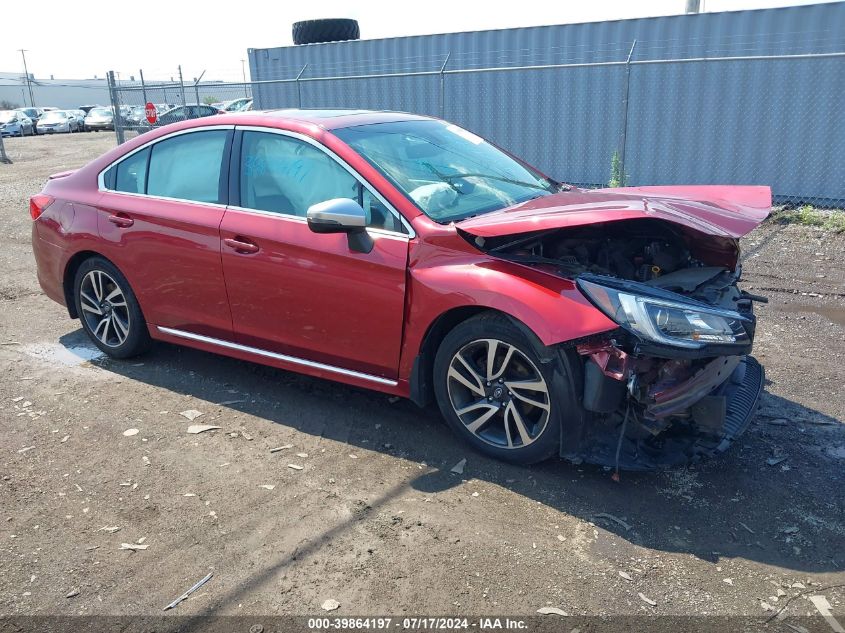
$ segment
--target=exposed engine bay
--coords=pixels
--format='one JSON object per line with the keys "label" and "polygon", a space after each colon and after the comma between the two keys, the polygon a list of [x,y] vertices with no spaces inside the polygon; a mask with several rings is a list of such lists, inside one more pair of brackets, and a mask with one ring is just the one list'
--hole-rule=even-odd
{"label": "exposed engine bay", "polygon": [[476,238],[475,243],[489,253],[508,260],[529,264],[553,267],[561,276],[574,277],[583,273],[593,273],[643,283],[675,292],[712,304],[735,309],[740,298],[736,283],[740,274],[719,266],[711,266],[693,256],[687,244],[688,238],[678,229],[660,220],[636,220],[623,222],[589,225],[572,229],[558,229],[546,232],[494,238]]}
{"label": "exposed engine bay", "polygon": [[474,244],[491,255],[575,280],[581,290],[596,306],[621,325],[619,330],[594,340],[574,342],[574,351],[581,363],[583,392],[580,399],[588,415],[577,437],[562,437],[562,456],[632,471],[674,466],[725,450],[745,429],[762,386],[762,367],[749,355],[754,333],[753,302],[766,300],[739,290],[740,266],[714,265],[695,243],[695,236],[661,220],[641,219],[490,238],[475,238]]}

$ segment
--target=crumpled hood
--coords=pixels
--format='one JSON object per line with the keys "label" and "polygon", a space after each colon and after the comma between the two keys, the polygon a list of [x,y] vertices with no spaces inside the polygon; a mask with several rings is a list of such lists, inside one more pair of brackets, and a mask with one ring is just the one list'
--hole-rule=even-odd
{"label": "crumpled hood", "polygon": [[574,227],[605,222],[647,218],[663,220],[684,226],[704,234],[732,238],[742,237],[758,226],[768,215],[771,209],[771,188],[764,186],[732,186],[708,185],[704,186],[669,186],[635,187],[592,190],[577,189],[543,197],[455,223],[459,229],[474,236],[491,237],[549,229]]}

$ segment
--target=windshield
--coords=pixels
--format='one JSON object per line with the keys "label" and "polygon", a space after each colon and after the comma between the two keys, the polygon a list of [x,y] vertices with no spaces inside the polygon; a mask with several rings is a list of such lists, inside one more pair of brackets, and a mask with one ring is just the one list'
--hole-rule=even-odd
{"label": "windshield", "polygon": [[108,117],[112,116],[111,110],[104,108],[95,108],[89,111],[89,116]]}
{"label": "windshield", "polygon": [[522,164],[483,139],[457,126],[442,121],[422,120],[363,125],[334,130],[335,134],[359,153],[388,178],[428,216],[438,222],[447,223],[496,210],[559,191],[557,184]]}
{"label": "windshield", "polygon": [[15,111],[0,111],[0,123],[7,123],[15,120]]}
{"label": "windshield", "polygon": [[42,116],[41,121],[45,122],[56,121],[62,121],[68,118],[66,113],[62,111],[49,111]]}

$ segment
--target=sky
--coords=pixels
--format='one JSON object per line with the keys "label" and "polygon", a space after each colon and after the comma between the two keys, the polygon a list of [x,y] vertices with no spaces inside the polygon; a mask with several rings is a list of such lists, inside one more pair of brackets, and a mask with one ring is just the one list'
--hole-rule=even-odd
{"label": "sky", "polygon": [[[438,0],[410,3],[399,0],[318,0],[295,2],[257,0],[177,1],[98,3],[96,7],[88,2],[67,4],[66,0],[42,0],[29,6],[28,15],[39,22],[26,28],[8,24],[0,26],[0,72],[23,72],[20,48],[26,49],[27,67],[37,78],[78,79],[104,76],[107,70],[115,70],[125,79],[143,69],[146,79],[169,79],[181,64],[185,79],[193,79],[206,70],[205,79],[240,80],[247,49],[292,45],[291,24],[298,20],[334,17],[357,18],[363,39],[594,21],[679,14],[684,12],[685,0],[490,0],[484,1]],[[705,12],[760,8],[813,3],[805,0],[701,0]]]}

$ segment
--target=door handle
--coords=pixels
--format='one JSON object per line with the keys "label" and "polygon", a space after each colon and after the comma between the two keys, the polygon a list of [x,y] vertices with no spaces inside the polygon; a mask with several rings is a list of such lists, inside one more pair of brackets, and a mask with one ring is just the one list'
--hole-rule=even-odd
{"label": "door handle", "polygon": [[126,228],[130,227],[134,224],[134,220],[127,216],[123,214],[115,214],[109,216],[108,219],[110,222],[116,225],[121,228]]}
{"label": "door handle", "polygon": [[227,238],[223,240],[225,245],[239,253],[244,254],[253,254],[259,252],[259,246],[242,238]]}

